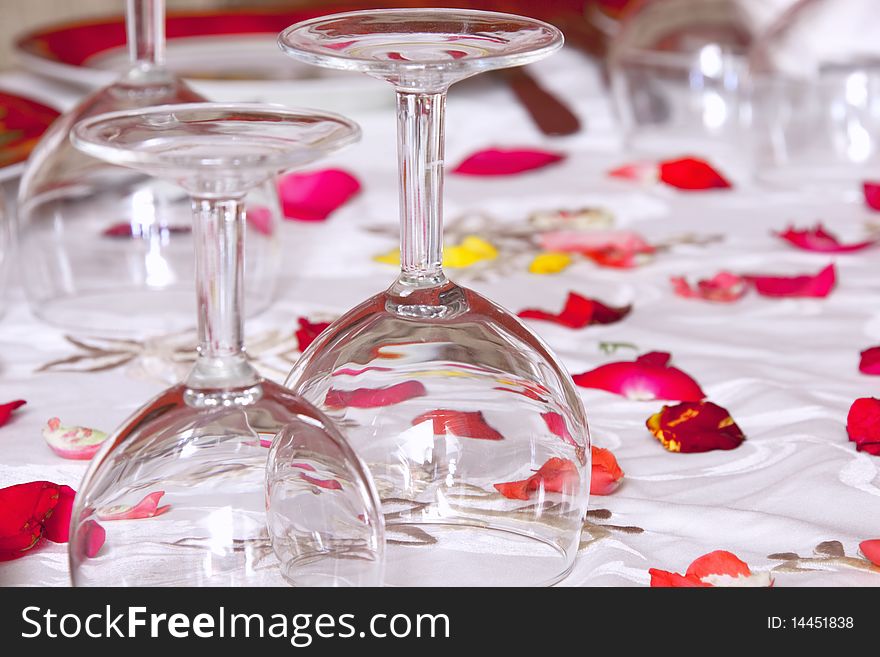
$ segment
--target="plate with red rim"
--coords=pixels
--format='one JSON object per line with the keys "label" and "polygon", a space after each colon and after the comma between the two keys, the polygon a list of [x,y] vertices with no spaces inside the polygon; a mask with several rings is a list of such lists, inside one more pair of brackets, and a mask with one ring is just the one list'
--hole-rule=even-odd
{"label": "plate with red rim", "polygon": [[[285,56],[276,45],[277,34],[291,24],[320,15],[358,8],[354,5],[322,5],[283,10],[206,11],[168,14],[166,21],[166,65],[187,80],[195,90],[211,100],[273,102],[314,105],[336,109],[373,107],[388,104],[393,97],[383,83],[359,74],[328,70],[301,64]],[[48,26],[19,37],[15,44],[17,58],[24,67],[35,73],[88,89],[95,89],[112,83],[128,66],[124,17],[116,16]]]}
{"label": "plate with red rim", "polygon": [[8,91],[0,90],[0,182],[6,181],[20,174],[30,153],[48,127],[60,115],[57,110],[37,101]]}

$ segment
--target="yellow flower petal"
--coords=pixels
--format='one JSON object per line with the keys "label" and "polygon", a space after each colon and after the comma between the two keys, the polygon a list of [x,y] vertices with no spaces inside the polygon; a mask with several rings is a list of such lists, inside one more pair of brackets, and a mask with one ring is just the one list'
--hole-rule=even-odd
{"label": "yellow flower petal", "polygon": [[382,263],[398,266],[400,265],[400,253],[399,249],[394,249],[386,253],[378,255],[373,258],[376,261]]}
{"label": "yellow flower petal", "polygon": [[498,252],[494,245],[487,241],[475,235],[468,235],[461,242],[462,247],[478,255],[483,259],[494,259],[498,256]]}
{"label": "yellow flower petal", "polygon": [[553,274],[558,273],[566,269],[572,262],[571,256],[565,253],[559,252],[543,252],[535,256],[529,266],[529,272],[536,274]]}

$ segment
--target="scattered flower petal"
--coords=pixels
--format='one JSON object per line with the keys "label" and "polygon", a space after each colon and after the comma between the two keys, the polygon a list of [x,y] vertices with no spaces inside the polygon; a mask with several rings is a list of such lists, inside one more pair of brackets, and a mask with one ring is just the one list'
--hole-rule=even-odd
{"label": "scattered flower petal", "polygon": [[161,515],[170,510],[170,505],[159,506],[159,502],[164,495],[164,491],[157,491],[147,495],[136,505],[118,505],[97,510],[96,516],[101,520],[108,521],[132,519],[141,519],[150,518]]}
{"label": "scattered flower petal", "polygon": [[498,257],[498,251],[491,243],[475,235],[467,235],[460,244],[447,247],[443,254],[443,266],[453,268],[464,268],[485,260],[492,260]]}
{"label": "scattered flower petal", "polygon": [[304,352],[311,344],[324,330],[330,326],[330,322],[311,322],[306,318],[298,318],[299,328],[295,333],[299,351]]}
{"label": "scattered flower petal", "polygon": [[669,452],[696,453],[714,450],[729,450],[738,447],[746,438],[727,410],[709,401],[698,401],[681,403],[674,406],[666,406],[647,420],[646,426]]}
{"label": "scattered flower petal", "polygon": [[60,497],[59,486],[47,481],[37,481],[10,486],[0,489],[0,561],[12,560],[20,557],[40,543],[44,534],[46,520],[58,504]]}
{"label": "scattered flower petal", "polygon": [[0,404],[0,426],[5,425],[10,419],[15,410],[26,404],[26,401],[22,400],[15,400],[7,403]]}
{"label": "scattered flower petal", "polygon": [[609,450],[593,446],[591,449],[592,459],[591,480],[590,493],[593,495],[607,495],[613,492],[618,486],[620,481],[623,477],[624,473],[620,467],[613,453]]}
{"label": "scattered flower petal", "polygon": [[691,157],[662,161],[659,166],[659,179],[666,184],[679,189],[691,191],[713,189],[726,189],[732,186],[725,178],[705,160]]}
{"label": "scattered flower petal", "polygon": [[98,553],[105,542],[106,538],[106,531],[102,526],[93,520],[89,519],[80,526],[78,531],[83,539],[85,547],[86,556],[93,559]]}
{"label": "scattered flower petal", "polygon": [[517,313],[520,318],[550,321],[574,329],[583,328],[591,324],[609,324],[619,321],[628,315],[631,310],[631,306],[619,307],[610,307],[596,300],[584,297],[573,292],[569,292],[563,311],[558,315],[537,309],[526,309]]}
{"label": "scattered flower petal", "polygon": [[880,375],[880,346],[876,346],[862,351],[860,357],[859,371],[865,374],[876,375]]}
{"label": "scattered flower petal", "polygon": [[660,173],[658,164],[654,162],[636,162],[623,165],[609,171],[608,175],[612,177],[644,183],[658,182]]}
{"label": "scattered flower petal", "polygon": [[66,485],[58,486],[59,497],[56,506],[49,514],[44,522],[44,536],[49,540],[56,543],[64,543],[68,542],[72,511],[76,493],[72,488]]}
{"label": "scattered flower petal", "polygon": [[427,392],[422,382],[412,380],[399,383],[388,387],[378,388],[361,388],[353,390],[340,390],[331,388],[328,392],[324,402],[327,407],[335,409],[348,408],[373,408],[387,406],[404,402],[408,400],[426,395]]}
{"label": "scattered flower petal", "polygon": [[565,155],[560,153],[531,149],[487,149],[472,154],[453,169],[452,173],[464,175],[487,176],[496,176],[511,175],[542,168],[561,161],[565,159]]}
{"label": "scattered flower petal", "polygon": [[502,495],[509,499],[528,500],[531,492],[541,489],[545,492],[556,492],[565,493],[575,490],[580,484],[580,479],[577,467],[573,462],[567,459],[556,457],[552,457],[533,475],[524,480],[494,484],[494,488]]}
{"label": "scattered flower petal", "polygon": [[336,169],[328,169],[309,173],[295,173],[284,176],[278,181],[278,190],[285,218],[303,221],[324,221],[336,210],[360,191],[361,186],[357,178],[344,170]]}
{"label": "scattered flower petal", "polygon": [[857,451],[863,451],[876,456],[880,456],[880,399],[867,397],[855,400],[848,413],[846,429],[850,440],[856,444]]}
{"label": "scattered flower petal", "polygon": [[694,561],[683,575],[653,568],[649,570],[652,587],[769,587],[774,585],[769,573],[752,573],[748,565],[731,552],[719,550],[702,556]]}
{"label": "scattered flower petal", "polygon": [[49,446],[57,455],[67,459],[86,460],[91,459],[101,446],[108,436],[104,432],[85,427],[61,425],[59,418],[51,418],[43,429],[42,434]]}
{"label": "scattered flower petal", "polygon": [[810,229],[796,229],[791,225],[783,232],[776,235],[803,250],[826,253],[847,253],[859,251],[874,245],[877,240],[868,240],[847,245],[841,244],[836,236],[828,231],[820,223]]}
{"label": "scattered flower petal", "polygon": [[331,376],[358,376],[364,373],[371,371],[384,372],[391,371],[391,368],[376,366],[368,366],[360,369],[344,368],[335,371],[331,373]]}
{"label": "scattered flower petal", "polygon": [[814,297],[819,298],[828,296],[836,284],[836,272],[834,264],[830,264],[815,275],[804,275],[789,277],[784,277],[760,275],[745,276],[746,280],[753,284],[759,294],[769,297]]}
{"label": "scattered flower petal", "polygon": [[578,443],[574,440],[569,431],[564,418],[560,413],[551,411],[540,414],[550,432],[560,438],[566,443],[579,448]]}
{"label": "scattered flower petal", "polygon": [[271,236],[273,232],[272,218],[272,212],[267,206],[251,206],[246,209],[246,217],[247,225],[254,229],[260,234],[267,236]]}
{"label": "scattered flower petal", "polygon": [[634,362],[616,362],[603,365],[593,370],[573,376],[574,381],[578,386],[604,390],[635,400],[657,400],[698,401],[706,396],[694,379],[681,370],[669,365],[670,354],[663,352],[651,352],[638,357]]}
{"label": "scattered flower petal", "polygon": [[639,233],[627,230],[609,230],[569,231],[561,230],[542,233],[539,238],[541,248],[546,251],[566,253],[577,253],[589,258],[601,266],[620,268],[631,268],[647,262],[655,252],[655,248],[649,244]]}
{"label": "scattered flower petal", "polygon": [[542,252],[535,256],[529,265],[528,270],[531,273],[543,275],[560,273],[572,264],[572,257],[566,253],[558,252]]}
{"label": "scattered flower petal", "polygon": [[300,473],[299,477],[308,483],[321,488],[329,490],[342,490],[343,487],[339,481],[334,479],[322,479],[311,476],[305,473]]}
{"label": "scattered flower petal", "polygon": [[495,429],[489,425],[480,411],[469,412],[440,409],[421,414],[412,420],[413,427],[429,420],[433,422],[433,432],[435,436],[451,434],[458,437],[488,440],[502,440],[503,436]]}
{"label": "scattered flower petal", "polygon": [[715,302],[730,303],[743,297],[747,290],[747,283],[744,278],[723,270],[711,278],[699,280],[694,288],[684,277],[674,277],[670,279],[675,294],[682,297],[700,299]]}
{"label": "scattered flower petal", "polygon": [[880,539],[864,540],[859,545],[860,549],[863,555],[872,563],[877,566],[880,566]]}
{"label": "scattered flower petal", "polygon": [[866,205],[871,209],[880,211],[880,183],[864,182],[863,185],[864,197]]}

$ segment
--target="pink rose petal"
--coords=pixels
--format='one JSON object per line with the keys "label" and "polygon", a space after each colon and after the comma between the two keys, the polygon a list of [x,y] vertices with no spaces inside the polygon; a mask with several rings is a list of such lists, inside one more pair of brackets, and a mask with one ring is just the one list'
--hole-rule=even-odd
{"label": "pink rose petal", "polygon": [[601,266],[624,268],[634,267],[646,261],[655,253],[655,249],[637,232],[626,230],[602,230],[572,231],[566,230],[545,232],[539,236],[540,245],[543,250],[570,253],[577,253],[589,258]]}
{"label": "pink rose petal", "polygon": [[279,180],[278,189],[285,218],[303,221],[324,221],[337,209],[358,193],[362,189],[358,179],[346,171],[338,169],[327,169],[315,172],[288,174]]}
{"label": "pink rose petal", "polygon": [[651,352],[638,357],[634,362],[616,362],[603,365],[593,370],[573,376],[574,382],[580,387],[599,389],[621,395],[634,400],[699,401],[706,396],[694,379],[681,370],[669,365],[670,354],[662,352]]}
{"label": "pink rose petal", "polygon": [[306,318],[298,318],[299,327],[295,333],[299,351],[304,352],[311,344],[324,330],[330,326],[330,322],[311,322]]}
{"label": "pink rose petal", "polygon": [[371,371],[384,372],[391,371],[391,368],[376,366],[368,366],[360,369],[346,368],[342,368],[331,373],[331,376],[358,376],[364,373]]}
{"label": "pink rose petal", "polygon": [[59,456],[63,458],[78,460],[90,460],[108,437],[106,433],[91,428],[76,426],[63,426],[58,418],[51,418],[43,429],[42,434],[51,449]]}
{"label": "pink rose petal", "polygon": [[321,488],[329,490],[342,490],[342,486],[340,482],[334,479],[322,479],[308,475],[300,472],[299,477],[308,483]]}
{"label": "pink rose petal", "polygon": [[109,521],[131,519],[139,519],[150,518],[161,515],[171,509],[170,505],[159,506],[159,502],[164,495],[164,491],[157,491],[146,495],[136,506],[124,505],[119,505],[97,510],[97,516],[100,520]]}
{"label": "pink rose petal", "polygon": [[660,173],[658,164],[654,162],[636,162],[626,164],[609,171],[608,174],[611,177],[645,183],[657,182]]}
{"label": "pink rose petal", "polygon": [[102,526],[93,520],[88,520],[81,525],[78,531],[85,545],[85,552],[87,557],[92,558],[96,556],[105,542],[106,538],[106,531]]}
{"label": "pink rose petal", "polygon": [[789,277],[758,275],[749,275],[744,278],[753,284],[757,292],[763,296],[772,297],[812,297],[819,298],[828,296],[836,284],[836,272],[835,267],[832,263],[814,275],[804,275]]}
{"label": "pink rose petal", "polygon": [[565,155],[560,153],[530,149],[487,149],[472,154],[451,171],[454,173],[462,175],[487,176],[496,176],[511,175],[542,168],[561,161],[565,159]]}
{"label": "pink rose petal", "polygon": [[864,182],[863,185],[863,189],[865,202],[868,207],[874,210],[880,211],[880,183]]}
{"label": "pink rose petal", "polygon": [[565,443],[578,447],[578,443],[574,440],[569,431],[563,416],[556,412],[551,411],[540,414],[545,423],[549,431],[561,439]]}
{"label": "pink rose petal", "polygon": [[736,301],[744,296],[747,290],[747,281],[742,277],[723,270],[711,278],[697,281],[696,286],[692,286],[684,277],[674,277],[670,279],[675,294],[681,297],[699,299],[715,302],[727,303]]}
{"label": "pink rose petal", "polygon": [[829,232],[820,223],[810,229],[796,229],[790,225],[784,232],[776,233],[776,235],[803,250],[826,253],[849,253],[859,251],[874,245],[878,240],[869,240],[845,245],[841,243],[835,235]]}
{"label": "pink rose petal", "polygon": [[255,230],[259,233],[266,236],[271,236],[273,231],[272,220],[272,212],[267,206],[251,206],[246,209],[246,217],[247,225]]}
{"label": "pink rose petal", "polygon": [[362,388],[350,390],[329,389],[324,402],[327,407],[335,409],[346,408],[374,408],[392,405],[404,402],[410,399],[426,395],[427,391],[421,382],[412,380],[399,383],[388,387],[378,388]]}
{"label": "pink rose petal", "polygon": [[880,375],[880,346],[876,346],[862,351],[860,355],[861,357],[859,367],[859,371],[865,374],[874,375]]}

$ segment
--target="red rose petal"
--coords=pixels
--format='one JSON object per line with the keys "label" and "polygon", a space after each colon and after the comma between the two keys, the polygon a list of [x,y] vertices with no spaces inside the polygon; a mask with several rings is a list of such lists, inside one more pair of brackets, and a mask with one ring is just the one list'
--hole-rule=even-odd
{"label": "red rose petal", "polygon": [[321,488],[329,490],[342,490],[342,486],[340,482],[334,479],[322,479],[308,475],[300,472],[299,477],[308,483]]}
{"label": "red rose petal", "polygon": [[536,309],[526,309],[517,313],[520,318],[550,321],[574,329],[583,328],[591,324],[609,324],[622,320],[631,310],[631,306],[617,308],[608,306],[596,300],[587,298],[570,291],[563,310],[559,315]]}
{"label": "red rose petal", "polygon": [[856,444],[857,451],[864,451],[873,455],[880,456],[880,399],[872,398],[859,398],[853,403],[848,413],[846,429],[850,440]]}
{"label": "red rose petal", "polygon": [[621,395],[634,400],[663,400],[698,401],[706,396],[694,379],[681,370],[668,364],[671,355],[664,352],[652,352],[639,357],[633,362],[616,362],[603,365],[593,370],[572,376],[574,381],[580,387],[599,389]]}
{"label": "red rose petal", "polygon": [[880,183],[863,182],[863,187],[864,197],[866,205],[871,209],[880,211]]}
{"label": "red rose petal", "polygon": [[106,531],[100,524],[90,519],[81,525],[78,531],[84,543],[86,556],[92,558],[98,554],[106,539]]}
{"label": "red rose petal", "polygon": [[45,521],[58,504],[60,497],[59,486],[47,481],[37,481],[16,485],[0,489],[0,562],[18,558],[37,545],[43,537]]}
{"label": "red rose petal", "polygon": [[810,229],[796,229],[790,225],[783,233],[776,233],[776,235],[801,249],[814,252],[831,253],[848,253],[862,250],[875,244],[877,240],[871,240],[845,245],[840,243],[837,237],[824,229],[821,223]]}
{"label": "red rose petal", "polygon": [[745,576],[750,576],[751,572],[748,565],[729,551],[717,550],[702,556],[691,563],[686,572],[686,576],[693,576],[700,579],[713,575],[727,575],[732,577]]}
{"label": "red rose petal", "polygon": [[701,581],[697,578],[692,576],[685,576],[667,571],[652,568],[648,570],[651,577],[650,587],[672,587],[676,588],[693,587],[711,587],[712,585]]}
{"label": "red rose petal", "polygon": [[664,161],[659,164],[659,179],[663,182],[678,189],[694,191],[699,190],[731,188],[731,184],[716,170],[704,160],[691,157],[686,157],[678,159]]}
{"label": "red rose petal", "polygon": [[646,421],[646,426],[665,448],[671,452],[696,453],[714,450],[729,450],[738,447],[746,438],[727,410],[711,402],[705,401],[679,403],[674,406],[665,406]]}
{"label": "red rose petal", "polygon": [[836,284],[836,272],[834,264],[827,266],[815,275],[803,275],[791,277],[783,277],[759,275],[745,276],[746,280],[753,284],[759,294],[769,297],[814,297],[819,298],[828,296]]}
{"label": "red rose petal", "polygon": [[862,351],[860,357],[859,371],[865,374],[876,375],[880,375],[880,346],[876,346]]}
{"label": "red rose petal", "polygon": [[563,416],[556,412],[543,412],[541,416],[550,432],[562,439],[566,443],[578,447],[578,445],[571,435],[568,429]]}
{"label": "red rose petal", "polygon": [[130,519],[141,519],[150,518],[161,515],[170,510],[170,505],[159,506],[159,502],[164,495],[164,491],[157,491],[147,495],[137,504],[133,506],[127,505],[119,505],[98,510],[96,515],[100,520],[107,521]]}
{"label": "red rose petal", "polygon": [[723,270],[711,278],[698,281],[696,287],[692,287],[684,277],[674,277],[670,279],[675,294],[685,298],[693,298],[716,302],[730,303],[743,297],[747,290],[747,283],[744,278]]}
{"label": "red rose petal", "polygon": [[357,178],[344,170],[336,169],[328,169],[310,173],[296,173],[283,176],[278,183],[278,189],[284,216],[288,219],[304,221],[324,221],[338,208],[344,204],[360,191],[361,186]]}
{"label": "red rose petal", "polygon": [[540,150],[528,149],[487,149],[472,154],[451,171],[463,175],[486,176],[496,176],[511,175],[541,168],[561,161],[566,158],[564,154]]}
{"label": "red rose petal", "polygon": [[246,209],[246,217],[247,225],[255,230],[259,233],[266,236],[270,236],[273,232],[272,219],[272,212],[267,206],[253,206]]}
{"label": "red rose petal", "polygon": [[435,436],[450,434],[458,437],[488,440],[503,440],[503,435],[487,423],[481,411],[467,412],[443,409],[439,409],[421,414],[412,420],[413,427],[429,420],[433,421],[433,432]]}
{"label": "red rose petal", "polygon": [[5,425],[10,419],[15,410],[26,404],[26,401],[22,400],[16,400],[4,404],[0,404],[0,426]]}
{"label": "red rose petal", "polygon": [[376,408],[401,403],[413,398],[424,396],[427,392],[423,384],[417,381],[406,381],[389,387],[377,388],[361,388],[353,390],[340,390],[331,388],[328,392],[324,402],[327,407],[335,409],[348,408]]}
{"label": "red rose petal", "polygon": [[590,494],[594,495],[608,495],[616,489],[624,475],[613,453],[609,450],[593,446],[591,449],[592,458],[591,479]]}
{"label": "red rose petal", "polygon": [[864,540],[859,545],[860,549],[863,555],[876,566],[880,566],[880,539]]}
{"label": "red rose petal", "polygon": [[45,536],[48,540],[58,543],[68,543],[72,512],[76,493],[71,487],[64,485],[59,487],[59,497],[58,502],[55,507],[44,522]]}
{"label": "red rose petal", "polygon": [[566,458],[552,457],[545,462],[535,474],[525,480],[494,484],[494,488],[507,499],[529,500],[531,492],[542,489],[546,492],[567,492],[577,488],[580,484],[580,478],[575,464]]}
{"label": "red rose petal", "polygon": [[324,330],[330,326],[330,322],[311,322],[306,318],[298,318],[299,328],[295,333],[299,351],[304,352],[311,344]]}

